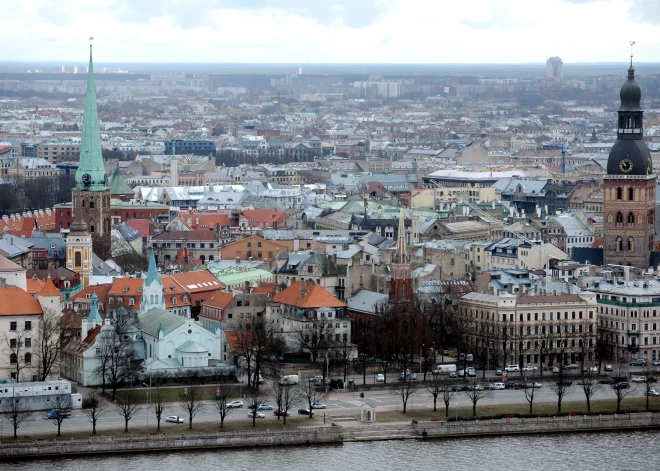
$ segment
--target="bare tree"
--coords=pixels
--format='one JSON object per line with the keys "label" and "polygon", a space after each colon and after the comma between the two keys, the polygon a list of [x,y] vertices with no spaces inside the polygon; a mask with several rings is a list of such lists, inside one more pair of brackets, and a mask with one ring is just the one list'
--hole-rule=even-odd
{"label": "bare tree", "polygon": [[283,419],[283,425],[286,425],[286,418],[290,410],[296,406],[300,401],[300,397],[298,389],[292,386],[283,386],[282,397],[282,407],[279,411],[284,412]]}
{"label": "bare tree", "polygon": [[651,391],[653,391],[653,387],[652,378],[653,372],[651,368],[647,366],[644,371],[646,380],[644,384],[644,391],[646,402],[646,410],[648,411],[650,408],[649,399],[651,395]]}
{"label": "bare tree", "polygon": [[477,382],[476,378],[473,378],[470,382],[468,389],[465,393],[471,402],[472,404],[473,416],[476,416],[476,410],[477,404],[481,399],[489,396],[491,392],[487,390]]}
{"label": "bare tree", "polygon": [[[632,394],[632,390],[628,382],[617,382],[609,385],[616,396],[617,404],[616,411],[620,413],[621,404],[624,399]],[[614,372],[614,377],[622,377],[626,376],[626,373],[619,365]]]}
{"label": "bare tree", "polygon": [[266,401],[267,397],[266,393],[258,389],[250,389],[248,392],[248,400],[249,404],[248,407],[252,413],[252,424],[254,428],[256,425],[256,421],[258,412],[258,405]]}
{"label": "bare tree", "polygon": [[557,414],[561,414],[562,408],[562,402],[565,397],[569,392],[569,388],[572,382],[566,378],[564,371],[563,364],[559,368],[559,373],[556,378],[558,380],[555,382],[550,382],[549,388],[556,394],[557,398]]}
{"label": "bare tree", "polygon": [[13,438],[17,438],[17,430],[22,422],[26,421],[31,417],[32,413],[27,404],[25,399],[21,400],[18,398],[13,397],[11,398],[6,398],[2,405],[2,412],[7,421],[12,425],[13,431]]}
{"label": "bare tree", "polygon": [[449,417],[449,409],[452,399],[457,395],[457,391],[453,389],[451,384],[449,378],[444,379],[444,384],[441,390],[442,399],[445,405],[445,417]]}
{"label": "bare tree", "polygon": [[437,410],[437,400],[440,395],[444,393],[445,389],[451,389],[448,378],[444,375],[432,374],[431,378],[425,385],[426,390],[433,396],[433,411],[436,412]]}
{"label": "bare tree", "polygon": [[591,413],[591,400],[592,398],[600,388],[599,382],[590,374],[585,375],[583,371],[582,377],[579,381],[579,384],[582,390],[585,395],[587,406],[587,411]]}
{"label": "bare tree", "polygon": [[123,389],[116,394],[116,402],[114,405],[115,410],[124,418],[125,424],[125,432],[128,432],[128,422],[142,409],[138,402],[137,394],[133,390]]}
{"label": "bare tree", "polygon": [[305,322],[303,328],[292,332],[293,340],[297,342],[301,350],[307,350],[311,356],[311,362],[315,364],[324,359],[326,352],[330,347],[331,341],[330,339],[334,332],[334,322],[318,318],[314,318]]}
{"label": "bare tree", "polygon": [[68,331],[62,328],[60,318],[61,314],[50,308],[46,308],[43,315],[39,320],[37,324],[36,334],[32,341],[33,347],[33,352],[36,362],[37,377],[44,382],[55,368],[56,372],[59,367],[61,349],[64,342],[69,335]]}
{"label": "bare tree", "polygon": [[182,409],[184,409],[188,415],[189,423],[189,429],[192,429],[193,418],[205,407],[203,402],[205,398],[204,391],[200,386],[194,385],[189,385],[180,392],[179,399],[179,403]]}
{"label": "bare tree", "polygon": [[135,321],[129,314],[118,316],[112,328],[103,327],[99,335],[98,348],[99,365],[96,370],[97,375],[101,378],[105,389],[106,379],[110,382],[112,389],[112,400],[115,400],[118,386],[124,381],[128,381],[139,375],[141,362],[133,345],[134,338],[139,331],[135,325]]}
{"label": "bare tree", "polygon": [[161,419],[167,405],[166,401],[165,390],[158,386],[152,389],[151,398],[151,407],[156,415],[157,423],[157,431],[160,431]]}
{"label": "bare tree", "polygon": [[215,398],[212,402],[213,408],[217,411],[220,416],[221,423],[220,424],[220,428],[224,427],[224,422],[227,416],[231,413],[233,409],[228,407],[228,401],[229,397],[227,393],[227,389],[223,386],[219,386],[219,391],[215,393]]}
{"label": "bare tree", "polygon": [[397,382],[392,389],[392,394],[399,397],[401,399],[403,408],[402,413],[406,414],[407,404],[408,400],[417,392],[418,386],[416,382],[410,379],[407,375],[404,380]]}
{"label": "bare tree", "polygon": [[533,404],[535,397],[536,389],[535,375],[535,371],[533,371],[531,377],[527,379],[532,381],[530,382],[526,381],[524,385],[524,391],[525,397],[529,404],[529,414],[531,415],[533,412]]}
{"label": "bare tree", "polygon": [[71,413],[72,405],[71,394],[62,394],[64,395],[59,395],[52,401],[52,405],[53,409],[58,412],[52,414],[51,418],[57,426],[57,436],[61,436],[61,426],[63,422],[66,418],[70,417]]}
{"label": "bare tree", "polygon": [[307,403],[309,410],[309,418],[311,419],[313,415],[313,405],[319,402],[324,399],[327,395],[324,389],[317,389],[317,388],[313,381],[303,381],[298,386],[301,398]]}
{"label": "bare tree", "polygon": [[83,401],[83,412],[89,419],[92,425],[92,435],[96,435],[96,427],[98,419],[108,411],[107,404],[100,393],[94,389]]}
{"label": "bare tree", "polygon": [[16,382],[21,382],[21,373],[24,369],[32,367],[32,357],[31,348],[26,345],[26,339],[31,339],[32,333],[30,329],[26,329],[22,326],[18,326],[16,321],[16,325],[12,325],[13,329],[2,333],[2,339],[5,346],[4,350],[9,353],[9,366]]}
{"label": "bare tree", "polygon": [[[267,393],[269,397],[271,397],[276,404],[276,410],[282,411],[284,407],[283,405],[284,397],[283,399],[284,393],[284,388],[286,387],[278,383],[274,383],[267,389]],[[278,420],[280,419],[280,415],[278,415]]]}

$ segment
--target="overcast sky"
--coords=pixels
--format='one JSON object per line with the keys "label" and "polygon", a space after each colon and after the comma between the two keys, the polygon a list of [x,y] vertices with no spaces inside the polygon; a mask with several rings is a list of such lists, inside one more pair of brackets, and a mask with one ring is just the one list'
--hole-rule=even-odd
{"label": "overcast sky", "polygon": [[660,0],[76,0],[0,0],[0,61],[36,61],[49,60],[82,62],[86,56],[89,35],[94,35],[95,60],[101,62],[158,62],[342,63],[496,63],[541,62],[551,56],[559,56],[566,62],[622,62],[629,57],[629,41],[636,40],[635,61],[660,62]]}

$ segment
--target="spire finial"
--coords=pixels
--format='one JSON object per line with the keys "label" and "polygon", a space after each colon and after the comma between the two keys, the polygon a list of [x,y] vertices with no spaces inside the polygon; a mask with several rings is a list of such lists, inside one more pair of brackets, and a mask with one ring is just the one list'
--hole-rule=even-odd
{"label": "spire finial", "polygon": [[631,50],[630,55],[630,66],[632,69],[633,65],[632,63],[633,57],[633,47],[636,43],[636,41],[630,41],[630,46]]}

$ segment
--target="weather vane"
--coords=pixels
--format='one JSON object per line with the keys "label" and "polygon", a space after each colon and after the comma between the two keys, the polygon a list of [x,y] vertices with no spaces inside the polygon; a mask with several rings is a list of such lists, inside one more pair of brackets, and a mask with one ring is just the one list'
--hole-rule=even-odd
{"label": "weather vane", "polygon": [[633,51],[633,47],[636,43],[636,41],[630,41],[630,46],[631,50],[630,54],[631,62],[632,65]]}
{"label": "weather vane", "polygon": [[[90,36],[90,41],[91,41],[95,38],[93,36]],[[634,42],[632,43],[631,44],[631,45],[635,43]]]}

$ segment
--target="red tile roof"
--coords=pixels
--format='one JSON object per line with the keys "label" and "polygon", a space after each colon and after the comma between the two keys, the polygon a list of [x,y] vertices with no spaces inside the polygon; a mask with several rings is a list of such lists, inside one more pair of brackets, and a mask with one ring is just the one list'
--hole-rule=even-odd
{"label": "red tile roof", "polygon": [[222,284],[207,270],[200,270],[198,271],[194,271],[175,274],[171,275],[171,278],[186,291],[190,293],[197,293],[202,292],[215,291],[222,288]]}
{"label": "red tile roof", "polygon": [[301,297],[301,281],[297,281],[287,288],[273,297],[273,301],[302,308],[310,308],[333,307],[339,308],[348,306],[340,301],[323,287],[315,283],[307,284],[304,288],[302,300]]}
{"label": "red tile roof", "polygon": [[231,217],[228,213],[214,213],[210,214],[190,213],[185,213],[178,216],[179,221],[193,230],[209,230],[214,229],[216,225],[225,226],[234,225],[233,219]]}
{"label": "red tile roof", "polygon": [[39,279],[27,278],[27,282],[26,289],[27,292],[32,295],[36,295],[40,292],[43,287],[45,283],[45,282]]}
{"label": "red tile roof", "polygon": [[221,309],[226,309],[233,300],[234,298],[234,294],[225,292],[219,291],[208,298],[203,302],[203,305]]}
{"label": "red tile roof", "polygon": [[143,237],[147,237],[150,235],[150,231],[149,220],[145,219],[133,219],[128,221],[127,220],[127,225],[132,228],[139,232]]}
{"label": "red tile roof", "polygon": [[33,315],[42,315],[43,311],[38,300],[27,292],[20,288],[16,287],[8,287],[6,288],[0,288],[0,312],[0,316]]}
{"label": "red tile roof", "polygon": [[262,209],[264,210],[253,209],[255,210],[244,210],[239,219],[241,221],[246,221],[247,225],[251,227],[259,227],[265,224],[268,227],[273,227],[274,224],[282,224],[289,217],[286,212],[279,210]]}
{"label": "red tile roof", "polygon": [[51,278],[47,278],[47,279],[39,293],[38,292],[39,296],[60,296],[61,294],[59,290],[57,289],[53,283]]}

